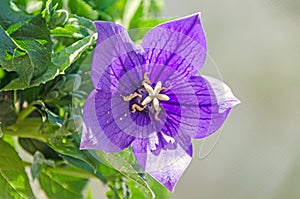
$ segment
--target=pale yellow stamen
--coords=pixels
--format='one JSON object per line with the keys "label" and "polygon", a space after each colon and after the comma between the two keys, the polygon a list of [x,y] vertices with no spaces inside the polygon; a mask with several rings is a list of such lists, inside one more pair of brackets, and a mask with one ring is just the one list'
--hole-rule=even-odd
{"label": "pale yellow stamen", "polygon": [[172,88],[172,84],[170,83],[168,87],[162,87],[162,90],[170,90]]}
{"label": "pale yellow stamen", "polygon": [[136,93],[132,93],[128,96],[122,96],[121,94],[121,98],[122,97],[124,101],[129,101],[136,97],[142,98],[142,95],[135,92]]}
{"label": "pale yellow stamen", "polygon": [[146,83],[149,85],[151,84],[151,82],[148,76],[149,73],[147,72],[145,72],[143,76],[144,78],[143,82],[142,83],[143,86],[145,82]]}
{"label": "pale yellow stamen", "polygon": [[148,106],[146,105],[142,107],[136,104],[133,104],[131,108],[132,109],[132,113],[135,113],[137,111],[135,110],[142,111]]}
{"label": "pale yellow stamen", "polygon": [[156,112],[155,116],[155,120],[158,121],[159,120],[158,116],[161,111],[161,110],[160,106],[159,108]]}
{"label": "pale yellow stamen", "polygon": [[[148,104],[152,102],[153,108],[152,110],[150,109],[151,112],[157,111],[156,112],[154,117],[156,121],[160,119],[158,117],[161,111],[160,102],[158,101],[167,101],[170,99],[167,95],[159,93],[163,90],[166,90],[171,89],[172,85],[170,84],[168,88],[162,87],[162,83],[159,80],[154,88],[154,90],[151,86],[151,82],[148,76],[148,72],[144,72],[144,79],[142,83],[142,84],[147,92],[148,92],[148,96],[142,101],[141,106],[137,104],[133,104],[131,108],[132,109],[132,113],[134,113],[137,111],[143,111],[148,105]],[[133,93],[128,96],[120,96],[122,97],[124,101],[129,101],[138,96],[141,100],[142,99],[142,95],[135,92],[136,93]]]}
{"label": "pale yellow stamen", "polygon": [[156,112],[155,116],[155,120],[158,120],[158,116],[161,110],[159,100],[163,101],[167,101],[170,99],[167,95],[163,94],[160,93],[162,89],[162,83],[159,81],[156,85],[154,89],[149,85],[146,83],[144,83],[144,87],[149,94],[143,101],[142,104],[144,106],[152,102],[154,109]]}

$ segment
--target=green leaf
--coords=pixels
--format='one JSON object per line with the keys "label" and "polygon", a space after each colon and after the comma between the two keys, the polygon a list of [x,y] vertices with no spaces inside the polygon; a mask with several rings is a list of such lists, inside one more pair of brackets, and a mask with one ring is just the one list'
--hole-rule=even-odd
{"label": "green leaf", "polygon": [[129,28],[130,23],[141,4],[142,0],[129,0],[131,1],[127,1],[124,9],[123,16],[123,21],[122,21],[124,26],[127,28]]}
{"label": "green leaf", "polygon": [[114,6],[112,5],[118,1],[119,0],[87,0],[88,3],[95,9],[100,10],[98,11],[103,11],[112,6]]}
{"label": "green leaf", "polygon": [[67,69],[70,65],[76,61],[85,50],[92,46],[92,45],[96,40],[97,35],[95,34],[91,36],[90,36],[76,42],[59,52],[55,54],[53,58],[52,57],[52,61],[55,65],[60,67],[60,71],[63,71]]}
{"label": "green leaf", "polygon": [[68,12],[65,10],[55,10],[53,13],[52,18],[51,16],[50,27],[64,26],[63,25],[67,22],[68,18]]}
{"label": "green leaf", "polygon": [[[63,155],[61,157],[68,156],[84,162],[88,164],[92,170],[93,173],[97,173],[96,172],[100,163],[95,157],[97,157],[92,151],[84,150],[79,150],[79,136],[75,134],[72,135],[68,137],[58,137],[55,139],[49,140],[48,145],[57,152]],[[77,166],[79,165],[74,165]]]}
{"label": "green leaf", "polygon": [[[1,26],[5,29],[9,27],[9,26],[18,22],[26,20],[30,18],[32,17],[18,10],[18,8],[16,8],[15,4],[11,3],[13,2],[9,0],[0,0],[0,26]],[[25,4],[24,5],[25,7]]]}
{"label": "green leaf", "polygon": [[121,22],[123,16],[125,5],[127,1],[128,0],[117,0],[117,1],[105,10],[105,13],[111,17],[110,20],[110,21]]}
{"label": "green leaf", "polygon": [[88,180],[76,177],[66,175],[58,174],[54,173],[56,172],[43,171],[39,177],[39,180],[41,187],[45,192],[49,198],[53,198],[72,199],[82,199],[83,197],[82,192],[85,187]]}
{"label": "green leaf", "polygon": [[81,16],[94,20],[96,20],[98,17],[98,12],[94,10],[93,9],[90,5],[83,0],[69,0],[69,1],[68,5],[72,13]]}
{"label": "green leaf", "polygon": [[162,0],[143,0],[143,16],[148,18],[153,17],[157,17],[161,10],[163,9],[164,5],[164,1]]}
{"label": "green leaf", "polygon": [[0,24],[0,38],[1,42],[0,55],[0,64],[2,68],[8,71],[12,71],[16,72],[19,76],[22,83],[29,86],[31,80],[40,76],[46,71],[47,67],[50,62],[51,53],[51,49],[50,32],[47,27],[45,20],[40,16],[38,16],[33,18],[26,21],[21,21],[10,26],[5,30]]}
{"label": "green leaf", "polygon": [[91,35],[92,34],[96,32],[94,25],[92,21],[83,17],[82,17],[75,15],[70,15],[70,17],[67,22],[63,27],[57,27],[51,30],[51,34],[52,36],[63,37],[76,38],[80,38],[80,39]]}
{"label": "green leaf", "polygon": [[24,165],[22,161],[15,150],[7,143],[0,139],[0,152],[1,150],[0,157],[0,198],[11,199],[26,199],[30,198],[31,199],[35,198],[31,189],[28,178],[26,174]]}
{"label": "green leaf", "polygon": [[133,17],[131,17],[130,24],[130,28],[150,27],[152,27],[158,24],[159,20],[161,22],[165,22],[158,19],[155,19],[160,15],[158,15],[162,9],[163,5],[163,1],[161,0],[142,0],[142,1],[138,9],[137,8]]}
{"label": "green leaf", "polygon": [[33,155],[34,155],[38,152],[48,159],[57,160],[61,160],[61,159],[55,151],[46,144],[36,139],[26,138],[19,138],[19,143],[22,147],[24,150]]}
{"label": "green leaf", "polygon": [[42,169],[43,164],[44,165],[52,167],[54,167],[55,164],[53,160],[46,160],[44,156],[41,152],[37,151],[34,155],[33,160],[33,162],[31,166],[31,170],[32,178],[35,179],[39,177],[41,173]]}
{"label": "green leaf", "polygon": [[138,185],[139,185],[139,188],[143,190],[143,191],[147,196],[147,198],[154,198],[155,195],[152,190],[148,184],[139,174],[127,160],[119,153],[110,153],[102,151],[98,151],[96,152],[102,162],[107,165],[117,170],[124,176],[132,180]]}
{"label": "green leaf", "polygon": [[43,84],[53,79],[60,74],[59,67],[52,64],[47,68],[47,69],[45,73],[44,73],[39,77],[31,81],[29,85],[26,85],[28,84],[21,82],[23,81],[19,78],[17,78],[13,80],[8,84],[0,90],[1,91],[20,90],[24,90],[24,89],[33,87],[38,86],[41,84]]}
{"label": "green leaf", "polygon": [[29,85],[23,83],[21,79],[19,78],[13,80],[7,85],[4,88],[0,89],[0,91],[19,90],[24,90],[25,88],[29,88],[33,87],[38,86],[47,82],[54,79],[57,75],[64,74],[65,70],[69,68],[71,65],[73,63],[81,56],[84,51],[93,46],[93,45],[96,40],[96,34],[94,34],[78,41],[69,46],[55,54],[53,58],[52,59],[53,64],[52,64],[47,68],[46,72],[39,77],[31,81]]}

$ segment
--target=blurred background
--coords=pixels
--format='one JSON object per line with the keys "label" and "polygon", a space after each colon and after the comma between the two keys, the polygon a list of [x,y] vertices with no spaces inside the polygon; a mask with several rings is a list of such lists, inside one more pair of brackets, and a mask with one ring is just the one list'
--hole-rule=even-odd
{"label": "blurred background", "polygon": [[[300,0],[256,0],[248,1],[230,0],[224,1],[184,0],[166,0],[163,17],[180,17],[201,11],[202,15],[202,21],[206,30],[210,57],[208,63],[215,62],[223,79],[243,103],[233,109],[221,133],[213,135],[204,142],[205,146],[201,149],[201,141],[195,141],[194,159],[178,184],[172,198],[177,199],[187,198],[192,199],[277,199],[287,198],[292,199],[300,198],[300,106]],[[207,153],[220,134],[221,136],[211,153],[204,158],[199,158]],[[203,74],[206,70],[217,70],[204,68]],[[214,66],[209,63],[207,67]]]}

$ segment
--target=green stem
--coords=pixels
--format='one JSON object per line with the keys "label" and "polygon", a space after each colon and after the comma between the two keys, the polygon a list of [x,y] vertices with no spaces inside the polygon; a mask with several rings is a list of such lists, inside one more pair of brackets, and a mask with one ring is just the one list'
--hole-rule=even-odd
{"label": "green stem", "polygon": [[[75,170],[70,168],[54,167],[45,166],[44,165],[43,170],[48,173],[52,173],[64,175],[75,177],[87,179],[93,178],[97,178],[96,176],[91,173],[88,172],[83,170]],[[30,167],[31,167],[32,163],[26,162],[24,161],[25,166]]]}
{"label": "green stem", "polygon": [[95,178],[97,177],[92,174],[86,171],[82,170],[77,170],[79,171],[72,169],[57,167],[44,167],[44,169],[47,173],[48,172],[59,174],[66,175],[74,177],[82,178],[86,179]]}
{"label": "green stem", "polygon": [[37,108],[32,105],[30,105],[25,109],[24,109],[20,112],[18,117],[17,122],[19,122],[23,120],[31,114],[31,113]]}
{"label": "green stem", "polygon": [[28,107],[22,110],[19,114],[17,121],[17,123],[27,118],[33,111],[37,109],[35,106],[36,105],[38,105],[45,106],[43,102],[40,100],[36,100],[38,101],[35,101],[28,105]]}
{"label": "green stem", "polygon": [[39,133],[33,132],[23,131],[17,130],[17,131],[10,129],[2,129],[2,132],[4,136],[15,136],[23,138],[29,138],[38,139],[44,142],[48,141],[47,140],[47,137],[44,135]]}

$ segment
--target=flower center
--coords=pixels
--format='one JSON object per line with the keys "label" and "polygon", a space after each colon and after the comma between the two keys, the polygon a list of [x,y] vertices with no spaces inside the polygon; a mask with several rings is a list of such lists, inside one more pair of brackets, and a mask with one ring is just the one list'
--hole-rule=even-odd
{"label": "flower center", "polygon": [[166,95],[161,93],[162,90],[167,90],[171,88],[171,86],[168,88],[163,87],[161,81],[158,81],[154,88],[151,85],[151,83],[148,77],[148,72],[144,73],[144,79],[142,83],[142,87],[138,89],[133,93],[128,96],[122,96],[123,100],[126,101],[134,101],[131,106],[131,110],[133,114],[137,111],[141,111],[140,112],[146,109],[147,107],[152,112],[156,111],[155,112],[155,120],[159,120],[158,116],[162,109],[161,109],[160,105],[160,101],[168,101],[170,98]]}

